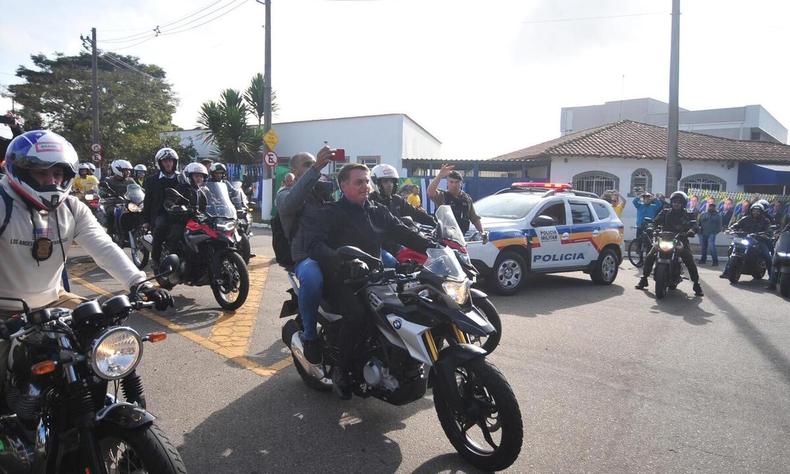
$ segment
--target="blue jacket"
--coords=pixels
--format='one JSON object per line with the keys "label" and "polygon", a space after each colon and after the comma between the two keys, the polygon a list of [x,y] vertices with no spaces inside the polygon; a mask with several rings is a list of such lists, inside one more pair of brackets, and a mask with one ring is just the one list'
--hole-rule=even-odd
{"label": "blue jacket", "polygon": [[641,226],[643,222],[645,217],[654,218],[662,208],[662,203],[655,198],[650,204],[643,204],[638,196],[633,200],[633,204],[637,210],[637,214],[636,225]]}

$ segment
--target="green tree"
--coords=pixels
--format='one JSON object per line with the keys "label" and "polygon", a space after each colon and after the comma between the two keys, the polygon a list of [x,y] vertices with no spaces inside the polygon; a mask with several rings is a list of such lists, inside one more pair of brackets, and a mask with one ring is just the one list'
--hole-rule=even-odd
{"label": "green tree", "polygon": [[[262,118],[265,114],[265,99],[266,83],[262,74],[258,72],[251,80],[250,86],[247,89],[244,96],[245,101],[251,112],[257,118],[259,130],[261,127]],[[276,93],[272,90],[272,115],[276,114],[279,108],[276,102]]]}
{"label": "green tree", "polygon": [[[171,120],[177,101],[170,85],[165,80],[165,72],[159,66],[140,63],[136,57],[104,53],[109,61],[122,61],[138,71],[114,65],[106,61],[99,61],[98,76],[99,87],[100,135],[105,161],[121,158],[137,163],[148,163],[152,152],[160,143],[159,133],[170,129]],[[74,145],[81,159],[86,161],[90,156],[92,120],[91,97],[91,56],[85,52],[75,56],[67,56],[56,52],[53,58],[40,54],[30,56],[35,68],[18,67],[16,76],[27,80],[22,84],[10,85],[9,89],[15,101],[23,107],[21,114],[26,121],[26,129],[47,128],[63,135]]]}
{"label": "green tree", "polygon": [[221,94],[219,101],[209,101],[202,104],[198,120],[199,124],[207,130],[202,135],[205,143],[213,145],[213,154],[230,163],[251,163],[255,161],[262,141],[262,134],[260,129],[253,129],[246,124],[250,110],[239,91],[232,89],[226,89]]}

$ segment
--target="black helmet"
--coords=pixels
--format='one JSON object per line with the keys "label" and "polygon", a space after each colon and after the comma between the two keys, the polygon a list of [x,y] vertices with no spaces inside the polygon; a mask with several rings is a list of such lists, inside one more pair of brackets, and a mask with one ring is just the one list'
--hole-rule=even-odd
{"label": "black helmet", "polygon": [[671,204],[675,201],[680,201],[683,208],[686,206],[688,202],[688,198],[687,194],[681,191],[676,191],[671,194],[669,200]]}

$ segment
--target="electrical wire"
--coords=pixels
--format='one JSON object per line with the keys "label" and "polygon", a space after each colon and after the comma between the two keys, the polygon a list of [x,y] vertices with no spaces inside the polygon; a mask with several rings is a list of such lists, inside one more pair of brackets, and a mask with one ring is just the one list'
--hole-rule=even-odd
{"label": "electrical wire", "polygon": [[148,29],[135,34],[115,38],[111,38],[101,41],[106,43],[127,42],[137,40],[146,35],[159,29],[174,25],[192,17],[226,0],[217,0],[186,16],[176,20],[157,27],[152,29]]}
{"label": "electrical wire", "polygon": [[[188,28],[175,31],[165,32],[161,33],[162,36],[176,34],[181,33],[195,29],[201,26],[205,25],[218,19],[230,13],[240,7],[249,2],[249,0],[241,0],[241,2],[221,14],[206,21],[193,26]],[[180,26],[185,26],[184,24]]]}

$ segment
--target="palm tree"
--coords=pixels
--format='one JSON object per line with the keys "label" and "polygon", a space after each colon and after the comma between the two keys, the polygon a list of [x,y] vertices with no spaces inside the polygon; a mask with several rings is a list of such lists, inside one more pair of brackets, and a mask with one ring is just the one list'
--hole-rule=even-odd
{"label": "palm tree", "polygon": [[[258,127],[260,130],[262,118],[265,114],[265,99],[266,83],[264,77],[260,72],[252,78],[250,85],[245,92],[244,98],[247,105],[253,114],[257,117],[258,123]],[[273,115],[278,111],[278,106],[276,103],[276,93],[272,90],[272,102],[271,106]]]}
{"label": "palm tree", "polygon": [[261,142],[261,135],[259,131],[251,130],[246,122],[250,111],[239,91],[232,89],[222,91],[219,102],[209,101],[202,105],[198,123],[207,130],[201,135],[205,143],[213,145],[213,152],[229,163],[248,163],[252,162]]}

